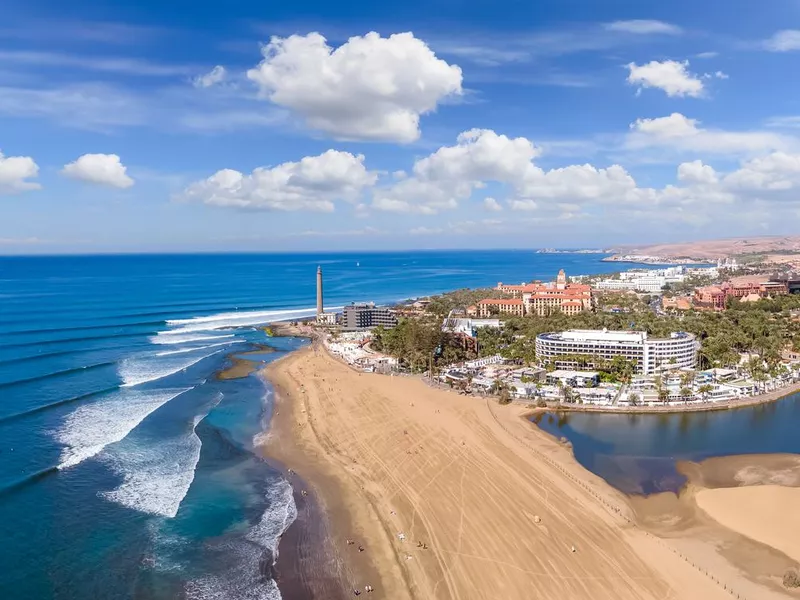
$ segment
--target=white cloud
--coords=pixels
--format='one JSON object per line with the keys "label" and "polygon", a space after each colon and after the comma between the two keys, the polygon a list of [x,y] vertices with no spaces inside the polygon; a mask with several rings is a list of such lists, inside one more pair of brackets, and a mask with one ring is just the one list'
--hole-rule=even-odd
{"label": "white cloud", "polygon": [[423,214],[434,214],[443,210],[456,208],[459,201],[470,197],[474,189],[482,187],[487,180],[517,186],[521,185],[526,171],[532,167],[531,160],[541,152],[531,141],[523,137],[513,138],[498,134],[491,130],[474,129],[464,132],[458,136],[456,145],[443,147],[428,156],[416,161],[412,171],[413,175],[374,192],[373,207],[379,210],[398,212],[415,212]]}
{"label": "white cloud", "polygon": [[35,237],[27,237],[25,238],[0,238],[0,245],[7,245],[11,246],[22,245],[37,245],[41,244],[46,243],[45,241]]}
{"label": "white cloud", "polygon": [[744,163],[741,168],[725,177],[724,182],[727,187],[743,190],[766,192],[779,192],[795,190],[800,188],[800,154],[792,154],[781,152],[776,152],[763,157],[753,159]]}
{"label": "white cloud", "polygon": [[198,88],[208,88],[220,83],[226,79],[227,73],[226,69],[220,65],[216,65],[210,72],[198,76],[193,79],[193,85]]}
{"label": "white cloud", "polygon": [[678,168],[678,179],[683,182],[691,184],[715,184],[719,181],[717,175],[713,167],[704,164],[699,160],[680,164]]}
{"label": "white cloud", "polygon": [[534,201],[529,199],[527,200],[522,200],[514,199],[509,202],[509,204],[512,210],[525,211],[533,211],[538,209],[538,204]]}
{"label": "white cloud", "polygon": [[442,41],[434,44],[435,48],[445,54],[455,56],[466,59],[478,65],[487,66],[497,66],[506,63],[524,62],[530,59],[530,55],[528,51],[521,49],[495,47],[488,45],[472,45],[464,39],[450,41]]}
{"label": "white cloud", "polygon": [[218,206],[282,211],[305,210],[328,212],[334,211],[334,200],[357,201],[364,189],[376,183],[377,175],[363,167],[364,156],[331,150],[320,155],[304,158],[297,162],[288,162],[272,167],[258,167],[249,176],[230,169],[224,169],[204,180],[191,184],[178,198]]}
{"label": "white cloud", "polygon": [[308,237],[343,237],[366,236],[371,236],[386,235],[387,232],[373,227],[368,226],[360,229],[342,230],[327,231],[315,230],[306,230],[292,235]]}
{"label": "white cloud", "polygon": [[[544,170],[532,162],[541,152],[528,138],[510,138],[490,130],[471,130],[458,135],[457,145],[443,147],[426,157],[416,160],[411,177],[374,191],[372,207],[378,210],[425,214],[435,214],[443,210],[457,208],[459,201],[469,199],[473,192],[492,182],[506,187],[512,199],[509,203],[511,210],[535,210],[560,203],[582,203],[596,201],[602,203],[650,202],[653,196],[638,189],[635,181],[623,167],[615,165],[603,169],[587,164]],[[493,198],[488,198],[483,206],[490,210],[497,210],[501,205]]]}
{"label": "white cloud", "polygon": [[[648,200],[640,192],[633,177],[620,165],[613,165],[607,168],[598,168],[590,164],[572,165],[545,171],[536,167],[528,171],[524,184],[517,193],[524,198],[556,200],[570,202],[582,202],[591,201],[619,203],[634,202],[642,202]],[[517,208],[522,208],[521,203]]]}
{"label": "white cloud", "polygon": [[473,129],[459,134],[456,146],[442,147],[431,155],[416,162],[413,170],[415,175],[421,179],[428,180],[449,181],[482,180],[509,181],[519,177],[528,168],[532,159],[540,155],[541,151],[529,140],[523,137],[513,138],[498,134],[491,130]]}
{"label": "white cloud", "polygon": [[781,128],[800,128],[800,116],[783,116],[779,117],[775,117],[768,120],[766,124],[768,127]]}
{"label": "white cloud", "polygon": [[662,62],[654,61],[640,66],[634,63],[628,64],[629,74],[627,80],[629,84],[639,86],[640,91],[643,88],[660,88],[670,97],[680,96],[701,97],[704,92],[704,86],[702,80],[688,71],[689,61],[682,62],[667,60]]}
{"label": "white cloud", "polygon": [[503,209],[499,202],[495,198],[491,197],[487,197],[483,199],[483,204],[486,210],[494,212],[498,212],[503,210]]}
{"label": "white cloud", "polygon": [[0,113],[17,117],[31,117],[52,119],[71,127],[100,130],[115,126],[130,126],[142,124],[145,120],[141,103],[134,97],[107,86],[94,84],[43,89],[8,87],[0,87]]}
{"label": "white cloud", "polygon": [[795,146],[797,141],[771,132],[755,131],[730,131],[702,128],[699,121],[687,117],[679,113],[673,113],[669,116],[651,119],[639,119],[631,125],[631,132],[628,137],[627,146],[632,149],[659,146],[682,151],[705,152],[716,154],[736,154],[785,149]]}
{"label": "white cloud", "polygon": [[768,50],[775,52],[784,52],[800,50],[800,30],[783,30],[776,33],[770,38],[764,42],[764,47]]}
{"label": "white cloud", "polygon": [[126,174],[126,167],[122,164],[118,155],[114,154],[84,154],[75,161],[64,166],[61,173],[68,177],[92,183],[106,185],[122,189],[134,186],[134,180]]}
{"label": "white cloud", "polygon": [[293,35],[287,38],[274,37],[263,49],[264,59],[257,67],[249,70],[246,75],[260,87],[261,94],[275,104],[291,109],[303,118],[310,127],[342,139],[381,140],[408,143],[420,138],[419,121],[421,115],[434,111],[444,98],[462,93],[462,74],[460,68],[437,58],[427,45],[410,33],[393,34],[387,39],[372,31],[362,37],[352,37],[344,44],[334,50],[319,33],[311,33],[305,36]]}
{"label": "white cloud", "polygon": [[441,228],[433,228],[422,226],[408,230],[410,235],[437,235],[442,233],[445,231]]}
{"label": "white cloud", "polygon": [[23,51],[17,51],[5,50],[0,52],[0,60],[6,65],[31,65],[49,67],[64,67],[75,69],[139,76],[164,77],[173,77],[187,74],[192,70],[190,66],[164,64],[119,57],[75,55],[63,52]]}
{"label": "white cloud", "polygon": [[719,52],[715,51],[708,51],[704,52],[701,52],[697,54],[693,55],[697,58],[704,59],[716,58],[718,55],[719,57]]}
{"label": "white cloud", "polygon": [[682,29],[675,25],[657,20],[637,19],[639,20],[621,20],[605,24],[605,28],[610,31],[630,33],[644,35],[656,34],[677,35],[682,34]]}
{"label": "white cloud", "polygon": [[41,189],[38,183],[27,181],[28,179],[37,177],[39,169],[39,167],[31,157],[15,156],[5,156],[0,151],[0,194],[11,194],[30,190]]}

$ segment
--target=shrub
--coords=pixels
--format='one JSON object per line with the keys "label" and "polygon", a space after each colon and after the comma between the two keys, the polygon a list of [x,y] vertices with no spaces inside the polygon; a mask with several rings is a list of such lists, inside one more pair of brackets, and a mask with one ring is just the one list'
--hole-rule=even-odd
{"label": "shrub", "polygon": [[541,398],[537,400],[536,406],[539,408],[546,408],[547,406],[547,402],[542,398]]}
{"label": "shrub", "polygon": [[783,585],[787,588],[800,588],[800,573],[795,569],[788,569],[783,576]]}

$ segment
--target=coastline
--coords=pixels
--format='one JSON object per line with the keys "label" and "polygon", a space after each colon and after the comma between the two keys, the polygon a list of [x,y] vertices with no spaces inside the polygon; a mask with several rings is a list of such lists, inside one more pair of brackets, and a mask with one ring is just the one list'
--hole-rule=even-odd
{"label": "coastline", "polygon": [[531,409],[529,414],[535,414],[539,412],[579,412],[609,414],[677,414],[689,412],[706,412],[732,410],[760,405],[775,402],[800,392],[800,382],[763,394],[728,400],[695,404],[686,404],[678,406],[646,406],[604,407],[588,405],[570,404],[559,404],[554,407]]}
{"label": "coastline", "polygon": [[[363,589],[366,584],[380,590],[382,577],[372,560],[374,552],[358,552],[358,545],[366,545],[358,533],[361,523],[352,514],[352,507],[348,506],[347,499],[353,493],[331,470],[319,454],[311,449],[303,430],[313,437],[313,419],[298,394],[292,392],[291,384],[282,375],[284,365],[315,351],[312,347],[295,351],[262,369],[259,374],[273,386],[275,400],[273,416],[266,443],[263,447],[264,456],[272,462],[277,461],[283,466],[283,471],[295,490],[295,499],[298,504],[298,519],[285,531],[280,547],[281,555],[288,551],[296,559],[290,568],[302,582],[303,595],[295,598],[323,600],[351,597],[354,589]],[[302,333],[291,326],[281,326],[280,335],[297,335]],[[293,591],[280,588],[285,600],[294,600]],[[359,540],[351,546],[345,544],[347,539]],[[308,508],[305,514],[300,509],[301,504]],[[307,496],[301,495],[305,488]]]}
{"label": "coastline", "polygon": [[798,597],[797,593],[786,589],[782,584],[782,576],[789,570],[798,568],[798,548],[796,541],[800,523],[793,515],[800,493],[800,455],[787,454],[717,456],[700,462],[681,461],[677,469],[689,479],[678,493],[665,492],[648,496],[631,496],[629,500],[639,526],[653,535],[667,540],[690,561],[720,580],[735,581],[736,591],[743,598],[774,599]]}
{"label": "coastline", "polygon": [[[356,580],[369,581],[379,598],[481,598],[486,597],[529,598],[534,587],[539,597],[584,598],[662,598],[671,590],[682,598],[730,598],[722,584],[690,565],[664,543],[632,525],[624,516],[630,510],[625,497],[576,463],[569,450],[524,420],[525,410],[518,406],[501,407],[494,402],[430,388],[416,379],[357,373],[319,349],[307,348],[269,365],[263,373],[275,387],[277,401],[265,455],[282,461],[306,481],[331,525],[327,542],[340,565],[336,576],[351,596]],[[343,539],[364,539],[365,553],[350,552]],[[416,541],[425,539],[426,549],[417,549]],[[577,542],[576,554],[569,551],[569,544]]]}

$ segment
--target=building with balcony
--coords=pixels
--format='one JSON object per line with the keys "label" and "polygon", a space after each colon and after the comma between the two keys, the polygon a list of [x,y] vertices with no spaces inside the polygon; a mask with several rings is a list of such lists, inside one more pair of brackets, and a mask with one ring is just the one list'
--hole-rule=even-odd
{"label": "building with balcony", "polygon": [[523,306],[523,314],[527,314],[543,316],[557,312],[561,312],[571,315],[587,310],[591,310],[593,306],[593,299],[591,286],[583,284],[568,283],[566,275],[563,269],[558,274],[556,281],[548,283],[536,282],[518,285],[509,285],[498,282],[497,289],[501,292],[512,295],[514,300],[521,299]]}
{"label": "building with balcony", "polygon": [[524,301],[516,297],[512,299],[486,299],[482,300],[477,303],[477,315],[481,318],[486,318],[498,314],[509,314],[515,316],[523,316],[525,313]]}
{"label": "building with balcony", "polygon": [[570,330],[561,332],[539,334],[536,339],[536,355],[541,364],[551,364],[560,369],[577,369],[585,366],[596,368],[598,364],[611,361],[618,357],[633,362],[637,373],[647,375],[660,372],[665,370],[685,367],[694,368],[697,360],[698,343],[692,334],[681,332],[672,333],[669,338],[649,338],[646,332],[596,330]]}
{"label": "building with balcony", "polygon": [[394,328],[397,324],[397,318],[393,311],[387,307],[376,306],[374,303],[357,304],[353,303],[343,307],[341,324],[344,331],[354,331],[368,329],[378,326],[382,326],[386,328]]}

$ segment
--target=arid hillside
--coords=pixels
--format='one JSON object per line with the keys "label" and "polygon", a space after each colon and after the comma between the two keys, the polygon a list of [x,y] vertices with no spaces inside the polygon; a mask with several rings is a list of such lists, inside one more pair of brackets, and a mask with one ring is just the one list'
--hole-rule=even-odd
{"label": "arid hillside", "polygon": [[748,254],[761,254],[793,252],[800,253],[800,235],[795,236],[773,236],[738,238],[643,246],[629,246],[619,248],[618,254],[638,254],[658,256],[708,258],[717,258]]}

